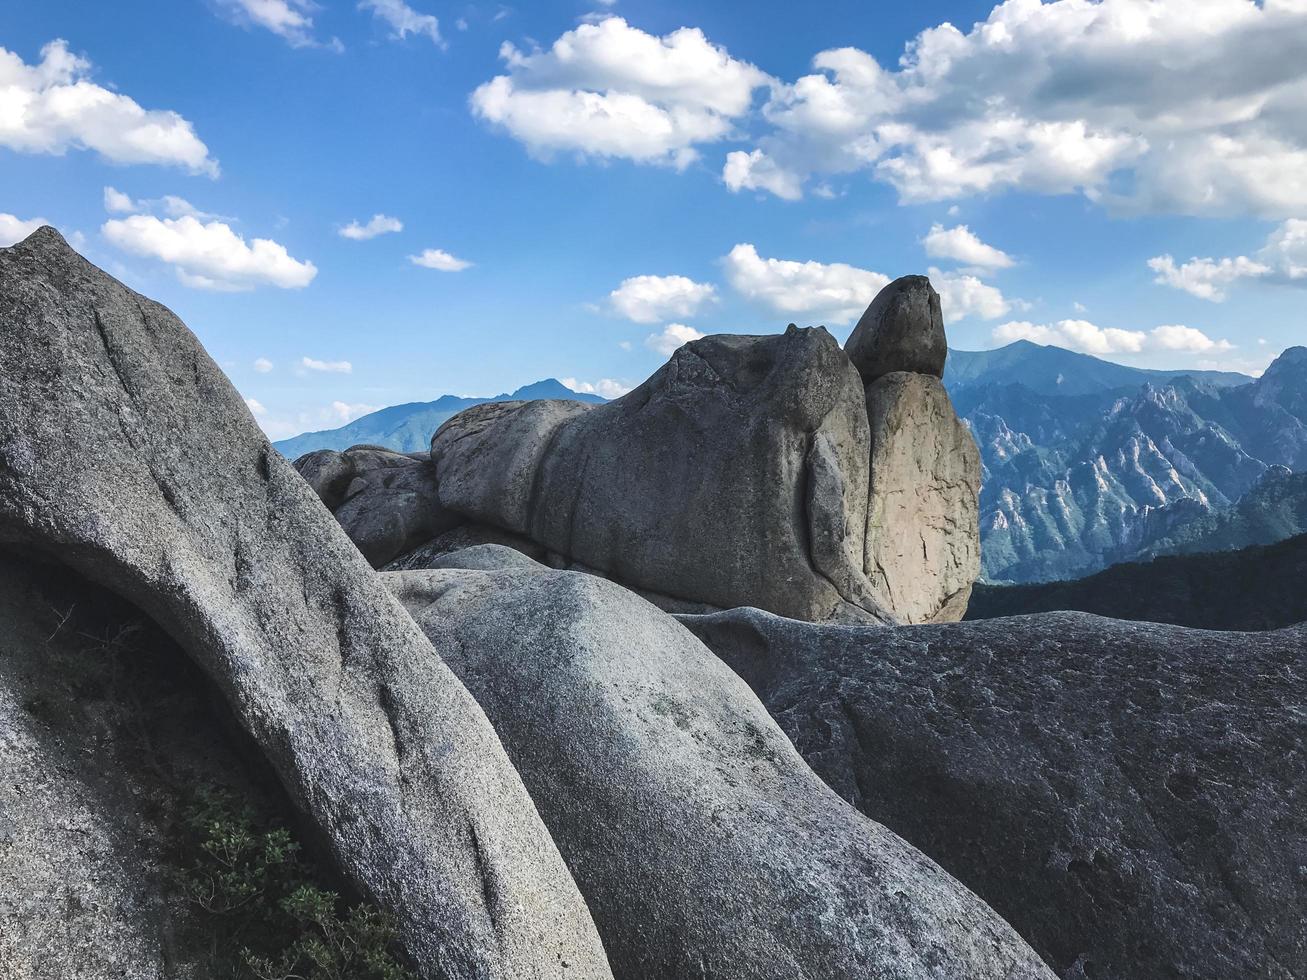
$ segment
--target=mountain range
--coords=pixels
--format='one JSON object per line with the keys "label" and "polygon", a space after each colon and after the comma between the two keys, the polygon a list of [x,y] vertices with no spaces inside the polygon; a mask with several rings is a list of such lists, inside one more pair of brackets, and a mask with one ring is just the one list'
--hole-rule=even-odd
{"label": "mountain range", "polygon": [[513,392],[490,397],[471,397],[444,395],[433,401],[409,403],[384,408],[361,417],[337,429],[305,433],[273,444],[284,457],[293,460],[309,452],[324,449],[344,450],[356,445],[370,444],[405,453],[429,450],[432,435],[447,420],[467,408],[483,403],[521,400],[564,399],[601,404],[605,399],[597,395],[573,391],[556,379],[550,378],[520,388]]}
{"label": "mountain range", "polygon": [[[983,577],[990,582],[1034,582],[1067,579],[1089,574],[1114,563],[1166,552],[1196,532],[1193,525],[1226,511],[1269,478],[1268,494],[1303,494],[1300,483],[1280,483],[1285,471],[1307,470],[1307,347],[1288,348],[1258,379],[1224,372],[1155,372],[1126,367],[1061,349],[1021,342],[990,352],[951,352],[945,379],[956,408],[971,428],[981,450],[984,469],[981,497]],[[1239,538],[1239,525],[1229,525],[1224,548],[1257,542]]]}

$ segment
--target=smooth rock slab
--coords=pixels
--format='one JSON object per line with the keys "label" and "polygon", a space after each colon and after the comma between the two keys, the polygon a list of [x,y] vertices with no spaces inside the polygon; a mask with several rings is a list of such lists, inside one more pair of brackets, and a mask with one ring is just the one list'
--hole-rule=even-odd
{"label": "smooth rock slab", "polygon": [[130,600],[170,633],[210,678],[277,771],[288,793],[326,840],[341,871],[394,919],[407,949],[427,978],[609,977],[609,969],[588,911],[537,812],[483,713],[293,468],[269,446],[237,392],[182,323],[171,312],[128,289],[77,255],[53,229],[43,228],[14,248],[0,250],[0,545],[44,553]]}
{"label": "smooth rock slab", "polygon": [[496,572],[443,570],[382,574],[488,713],[549,826],[596,918],[617,977],[633,979],[711,977],[721,980],[781,980],[833,978],[1012,980],[1053,976],[1023,942],[991,910],[899,837],[854,811],[812,773],[745,684],[669,616],[619,586],[588,575],[538,568]]}
{"label": "smooth rock slab", "polygon": [[879,629],[824,627],[784,620],[754,609],[681,619],[751,685],[809,763],[842,796],[916,845],[992,905],[1063,977],[1123,980],[1181,977],[1191,980],[1300,980],[1307,971],[1307,626],[1263,634],[1207,632],[1064,613],[948,625]]}
{"label": "smooth rock slab", "polygon": [[907,624],[961,620],[981,566],[978,506],[982,469],[980,454],[969,429],[958,418],[941,380],[922,374],[896,372],[884,375],[866,388],[868,415],[871,424],[870,481],[865,567],[875,590],[898,621]]}

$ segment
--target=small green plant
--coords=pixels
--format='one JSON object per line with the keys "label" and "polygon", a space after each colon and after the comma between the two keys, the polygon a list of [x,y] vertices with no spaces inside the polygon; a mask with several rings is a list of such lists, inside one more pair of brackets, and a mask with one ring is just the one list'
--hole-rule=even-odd
{"label": "small green plant", "polygon": [[238,802],[229,792],[208,789],[198,792],[183,819],[185,860],[179,882],[182,892],[203,914],[205,928],[212,931],[215,970],[234,978],[265,980],[414,980],[414,975],[395,957],[396,930],[382,913],[363,903],[349,909],[338,894],[322,886],[288,829],[262,822],[251,808]]}

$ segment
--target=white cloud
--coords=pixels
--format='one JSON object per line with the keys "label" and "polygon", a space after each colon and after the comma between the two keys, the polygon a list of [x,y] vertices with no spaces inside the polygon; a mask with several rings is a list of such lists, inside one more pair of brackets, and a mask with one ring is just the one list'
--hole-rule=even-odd
{"label": "white cloud", "polygon": [[1005,252],[980,240],[965,224],[947,229],[936,222],[923,240],[926,253],[929,257],[950,259],[967,266],[988,269],[1002,269],[1011,267],[1014,263],[1012,258]]}
{"label": "white cloud", "polygon": [[465,270],[471,267],[474,263],[459,258],[441,249],[426,249],[421,254],[409,256],[409,261],[414,264],[426,268],[446,272],[456,272]]}
{"label": "white cloud", "polygon": [[91,82],[92,64],[70,52],[64,40],[54,40],[41,49],[41,62],[30,67],[17,55],[0,46],[0,145],[16,152],[61,155],[72,149],[87,149],[114,163],[176,165],[195,173],[217,176],[220,168],[189,122],[172,110],[146,110],[129,97]]}
{"label": "white cloud", "polygon": [[1201,353],[1232,350],[1234,346],[1225,340],[1213,340],[1196,328],[1180,325],[1166,325],[1155,328],[1150,332],[1098,326],[1088,321],[1069,318],[1047,326],[1019,320],[1005,323],[992,330],[993,339],[1000,344],[1007,344],[1021,339],[1045,345],[1053,345],[1093,355],[1130,354],[1152,351]]}
{"label": "white cloud", "polygon": [[1167,254],[1148,259],[1148,267],[1158,274],[1154,281],[1187,292],[1196,297],[1216,302],[1224,300],[1226,295],[1223,287],[1241,279],[1261,277],[1269,273],[1271,269],[1244,256],[1216,260],[1209,258],[1194,258],[1178,266],[1171,255]]}
{"label": "white cloud", "polygon": [[111,220],[104,224],[102,232],[109,241],[127,251],[161,260],[174,266],[181,281],[190,287],[227,291],[238,291],[268,285],[284,288],[304,288],[315,278],[318,269],[310,262],[294,260],[282,245],[269,239],[254,239],[248,243],[225,223],[218,221],[202,222],[191,215],[168,220],[146,215],[133,215],[127,218]]}
{"label": "white cloud", "polygon": [[603,398],[610,399],[618,398],[632,390],[631,387],[613,379],[601,379],[594,383],[582,381],[571,377],[560,379],[561,383],[566,387],[577,393],[596,394]]}
{"label": "white cloud", "polygon": [[1151,330],[1149,345],[1154,349],[1178,351],[1193,353],[1205,353],[1219,351],[1229,351],[1235,346],[1226,340],[1214,340],[1198,329],[1182,325],[1162,325]]}
{"label": "white cloud", "polygon": [[302,368],[316,372],[352,374],[352,363],[346,360],[334,361],[325,361],[304,356],[300,359]]}
{"label": "white cloud", "polygon": [[1179,266],[1169,253],[1149,259],[1148,266],[1156,273],[1155,282],[1185,291],[1198,298],[1220,303],[1227,297],[1226,287],[1245,280],[1268,282],[1283,285],[1307,285],[1307,219],[1288,219],[1271,233],[1262,249],[1254,257],[1240,256],[1217,259],[1195,257]]}
{"label": "white cloud", "polygon": [[267,410],[258,400],[251,398],[244,398],[245,403],[253,415],[258,416],[267,416]]}
{"label": "white cloud", "polygon": [[687,277],[678,275],[666,276],[643,275],[625,279],[610,295],[611,306],[618,314],[638,323],[653,323],[675,316],[692,316],[705,304],[716,300],[716,289],[712,284],[699,283]]}
{"label": "white cloud", "polygon": [[283,38],[293,47],[324,47],[338,51],[343,50],[343,45],[336,37],[325,43],[315,39],[313,15],[320,7],[312,0],[217,0],[221,7],[229,12],[238,22],[263,28]]}
{"label": "white cloud", "polygon": [[507,131],[537,157],[546,158],[559,151],[601,158],[619,158],[683,168],[699,157],[696,146],[721,140],[732,134],[734,122],[750,110],[754,91],[771,80],[753,65],[731,58],[724,49],[711,43],[698,28],[682,28],[662,37],[642,32],[619,17],[607,17],[596,23],[585,23],[559,37],[549,49],[525,53],[507,42],[499,52],[509,71],[476,88],[469,101],[475,114]]}
{"label": "white cloud", "polygon": [[389,233],[397,233],[403,230],[403,223],[399,219],[378,213],[374,215],[365,226],[355,220],[339,229],[339,234],[345,238],[358,241],[367,240]]}
{"label": "white cloud", "polygon": [[253,367],[256,372],[265,374],[271,372],[274,368],[273,362],[263,357],[258,357],[253,363]]}
{"label": "white cloud", "polygon": [[743,243],[736,245],[723,260],[727,278],[733,288],[743,296],[779,314],[845,323],[860,315],[879,291],[890,282],[888,276],[841,263],[825,264],[814,261],[803,262],[760,257],[754,245]]}
{"label": "white cloud", "polygon": [[728,153],[723,171],[723,179],[730,191],[737,192],[742,189],[767,191],[785,200],[797,200],[803,197],[803,178],[780,167],[760,149],[751,152],[735,151]]}
{"label": "white cloud", "polygon": [[161,198],[134,200],[128,195],[112,187],[106,186],[103,193],[105,210],[111,213],[145,213],[157,211],[174,218],[189,216],[201,220],[230,220],[218,215],[202,211],[183,198],[173,195],[166,195]]}
{"label": "white cloud", "polygon": [[381,19],[390,26],[393,39],[402,40],[410,34],[427,36],[438,45],[443,45],[443,39],[440,33],[438,20],[434,15],[419,13],[402,0],[360,0],[359,10],[371,10],[375,17]]}
{"label": "white cloud", "polygon": [[998,288],[984,282],[974,275],[967,273],[947,273],[931,267],[928,272],[932,284],[940,295],[942,313],[946,322],[951,322],[972,316],[984,319],[996,319],[1010,312],[1012,305]]}
{"label": "white cloud", "polygon": [[683,324],[673,323],[667,325],[663,331],[649,335],[645,340],[645,346],[666,357],[670,357],[675,351],[685,344],[705,336],[702,332]]}
{"label": "white cloud", "polygon": [[0,213],[0,247],[9,247],[23,240],[41,227],[50,223],[45,218],[20,219],[12,214]]}
{"label": "white cloud", "polygon": [[103,191],[104,207],[109,213],[128,213],[138,210],[135,203],[130,196],[117,190],[112,187],[106,186]]}
{"label": "white cloud", "polygon": [[337,400],[331,403],[331,410],[339,424],[346,424],[358,418],[379,410],[379,406],[375,406],[363,403],[349,403]]}
{"label": "white cloud", "polygon": [[756,144],[779,167],[800,177],[861,171],[892,184],[906,201],[932,201],[1015,188],[1041,194],[1081,193],[1122,210],[1288,217],[1307,208],[1307,48],[1307,4],[1300,0],[1006,0],[966,32],[946,23],[924,31],[908,43],[898,63],[885,67],[865,52],[850,47],[822,51],[813,60],[813,73],[774,88],[763,113],[770,126]]}

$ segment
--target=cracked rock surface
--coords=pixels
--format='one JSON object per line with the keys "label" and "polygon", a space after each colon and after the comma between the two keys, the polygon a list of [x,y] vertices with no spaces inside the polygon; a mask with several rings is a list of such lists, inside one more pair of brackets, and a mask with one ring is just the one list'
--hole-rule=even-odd
{"label": "cracked rock surface", "polygon": [[1307,625],[1263,634],[1219,633],[1061,613],[948,625],[873,629],[803,624],[750,609],[680,619],[750,684],[808,762],[840,795],[920,848],[1001,913],[1064,979],[1131,980],[1149,978],[1301,980],[1307,965]]}
{"label": "cracked rock surface", "polygon": [[855,811],[819,781],[745,684],[674,620],[625,589],[590,575],[546,569],[494,546],[446,557],[446,569],[382,574],[491,717],[595,915],[616,975],[627,979],[711,977],[721,980],[876,977],[885,980],[1053,980],[1045,965],[992,910],[897,835]]}
{"label": "cracked rock surface", "polygon": [[235,390],[181,322],[164,307],[136,294],[81,258],[49,227],[0,254],[0,547],[43,553],[130,600],[172,636],[209,678],[277,772],[289,796],[328,842],[333,860],[360,892],[392,915],[405,946],[426,978],[610,977],[595,927],[567,869],[486,717],[297,473],[268,444]]}

